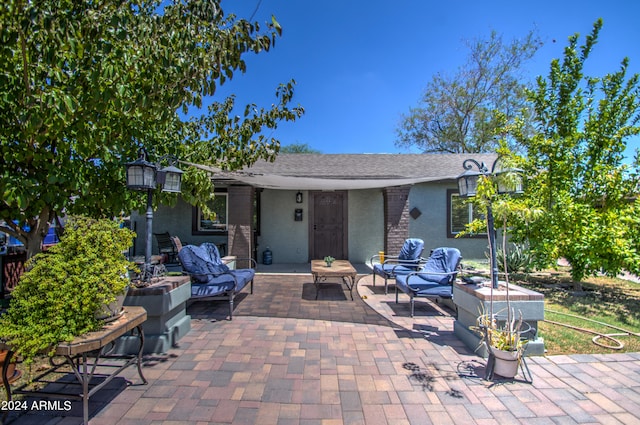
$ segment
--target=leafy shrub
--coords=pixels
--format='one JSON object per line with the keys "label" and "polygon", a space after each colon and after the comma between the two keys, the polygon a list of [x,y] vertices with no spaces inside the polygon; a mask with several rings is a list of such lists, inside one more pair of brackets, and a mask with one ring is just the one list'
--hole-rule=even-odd
{"label": "leafy shrub", "polygon": [[120,227],[117,222],[109,220],[98,220],[75,216],[67,225],[60,243],[52,247],[45,253],[38,254],[28,261],[26,269],[14,291],[7,312],[0,317],[0,337],[29,362],[38,354],[54,349],[57,343],[72,340],[76,337],[101,328],[103,322],[96,318],[96,313],[106,304],[113,302],[118,294],[122,294],[129,283],[128,272],[132,265],[122,254],[132,243],[134,232]]}

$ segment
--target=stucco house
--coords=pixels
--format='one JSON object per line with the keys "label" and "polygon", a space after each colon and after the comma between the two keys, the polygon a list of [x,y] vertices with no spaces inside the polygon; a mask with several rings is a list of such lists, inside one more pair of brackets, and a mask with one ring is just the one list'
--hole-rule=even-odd
{"label": "stucco house", "polygon": [[[440,245],[459,248],[465,258],[484,258],[487,247],[486,235],[458,238],[454,237],[474,216],[473,207],[464,203],[457,195],[456,177],[463,171],[462,162],[470,157],[490,165],[497,156],[489,154],[280,154],[274,163],[262,161],[240,171],[232,172],[213,171],[212,176],[215,183],[216,199],[211,203],[217,217],[210,219],[203,216],[198,209],[181,201],[173,208],[161,206],[154,214],[153,232],[168,232],[179,237],[185,243],[199,244],[206,241],[214,242],[221,246],[225,254],[241,257],[253,256],[260,263],[267,246],[272,252],[273,263],[303,263],[329,255],[362,264],[379,251],[396,254],[407,237],[419,237],[425,241],[425,254]],[[133,227],[141,236],[145,230],[144,216],[133,215]],[[135,252],[144,253],[144,237],[137,237]]]}

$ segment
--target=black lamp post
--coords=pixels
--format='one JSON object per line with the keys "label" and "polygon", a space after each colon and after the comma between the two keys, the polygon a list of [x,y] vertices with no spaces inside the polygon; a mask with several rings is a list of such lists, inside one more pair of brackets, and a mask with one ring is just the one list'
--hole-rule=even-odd
{"label": "black lamp post", "polygon": [[[143,274],[143,281],[148,281],[153,274],[151,263],[152,233],[153,210],[152,203],[153,191],[156,189],[157,185],[161,185],[164,192],[181,193],[181,176],[184,172],[175,166],[176,158],[171,156],[162,156],[156,164],[148,162],[148,155],[145,149],[141,148],[139,151],[139,158],[132,162],[126,164],[127,172],[127,187],[132,190],[147,191],[146,230],[145,260]],[[171,165],[159,170],[160,163],[164,160],[168,160]]]}
{"label": "black lamp post", "polygon": [[[466,198],[476,196],[479,177],[484,176],[491,178],[495,183],[500,194],[513,194],[522,193],[522,181],[520,176],[523,170],[516,169],[496,170],[496,166],[501,158],[497,158],[494,162],[490,171],[484,162],[480,163],[473,159],[466,159],[463,163],[464,172],[457,177],[459,196]],[[492,209],[492,199],[488,199],[487,208],[487,229],[489,238],[492,288],[498,289],[498,274],[494,219]],[[517,177],[509,179],[505,178],[507,173],[511,174],[515,173]],[[474,165],[477,167],[478,171],[473,170]]]}

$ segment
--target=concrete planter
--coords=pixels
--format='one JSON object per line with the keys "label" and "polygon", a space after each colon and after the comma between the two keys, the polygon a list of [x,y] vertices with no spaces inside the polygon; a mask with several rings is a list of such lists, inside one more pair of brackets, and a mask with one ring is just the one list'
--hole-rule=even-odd
{"label": "concrete planter", "polygon": [[[147,319],[142,325],[145,338],[144,353],[163,353],[176,344],[180,338],[190,331],[191,317],[186,314],[186,303],[191,295],[191,284],[188,276],[166,276],[146,288],[131,288],[124,302],[124,306],[143,306],[147,312]],[[138,338],[133,336],[123,336],[117,342],[115,350],[117,354],[136,354],[139,342]]]}
{"label": "concrete planter", "polygon": [[[457,318],[454,324],[454,334],[465,343],[467,347],[483,357],[488,357],[487,348],[481,343],[481,336],[469,329],[476,325],[476,320],[479,314],[490,311],[491,297],[491,287],[480,284],[455,282],[453,289],[453,301],[457,310]],[[529,340],[523,355],[544,355],[544,340],[537,336],[538,322],[544,320],[544,296],[540,293],[509,283],[509,304],[518,316],[521,311],[524,322],[531,327],[531,331],[522,335]],[[497,313],[502,311],[506,317],[507,297],[503,283],[499,289],[493,289],[493,311]],[[505,317],[502,323],[498,323],[499,327],[503,325]]]}

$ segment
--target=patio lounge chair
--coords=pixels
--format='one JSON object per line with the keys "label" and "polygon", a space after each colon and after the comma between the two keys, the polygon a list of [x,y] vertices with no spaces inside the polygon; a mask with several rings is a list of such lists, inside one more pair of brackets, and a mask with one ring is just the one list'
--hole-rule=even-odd
{"label": "patio lounge chair", "polygon": [[233,270],[223,263],[215,243],[204,243],[199,246],[191,245],[183,246],[178,255],[185,274],[191,276],[191,299],[197,299],[204,298],[214,300],[229,300],[229,319],[232,319],[235,296],[250,282],[250,292],[253,293],[253,280],[255,273],[255,261],[251,259],[240,259],[244,260],[250,260],[253,268]]}
{"label": "patio lounge chair", "polygon": [[175,263],[176,261],[179,250],[176,246],[169,232],[162,233],[154,233],[156,240],[158,248],[158,254],[162,256],[167,255],[167,263]]}
{"label": "patio lounge chair", "polygon": [[400,290],[410,296],[410,309],[412,318],[414,315],[414,297],[420,297],[452,299],[452,287],[457,275],[459,266],[462,258],[459,250],[455,248],[448,248],[443,247],[434,249],[427,261],[419,271],[413,272],[406,274],[396,274],[396,303],[398,303],[398,294]]}
{"label": "patio lounge chair", "polygon": [[398,274],[407,274],[419,270],[421,266],[426,260],[421,257],[424,247],[424,240],[416,238],[410,238],[405,241],[401,250],[398,256],[385,256],[383,261],[380,263],[380,255],[375,255],[371,257],[370,262],[373,268],[373,284],[375,287],[375,279],[376,275],[383,277],[385,281],[385,296],[388,292],[388,279],[393,279]]}

